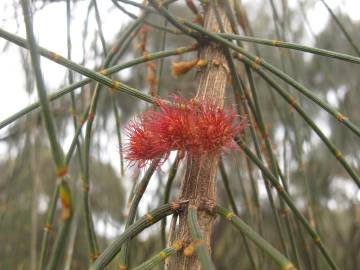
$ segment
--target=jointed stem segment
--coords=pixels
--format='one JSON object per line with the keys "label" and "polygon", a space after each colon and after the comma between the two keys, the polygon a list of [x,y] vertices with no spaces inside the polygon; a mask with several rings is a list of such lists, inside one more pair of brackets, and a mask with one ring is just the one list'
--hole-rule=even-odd
{"label": "jointed stem segment", "polygon": [[[185,206],[187,205],[188,201],[178,201],[180,202],[175,202],[164,205],[150,212],[146,215],[138,220],[127,228],[122,235],[121,235],[112,242],[96,260],[90,269],[93,270],[98,270],[102,269],[111,262],[111,261],[116,255],[120,250],[123,244],[128,240],[129,240],[148,227],[169,215],[178,212],[182,211]],[[147,215],[152,215],[152,224],[149,224]]]}

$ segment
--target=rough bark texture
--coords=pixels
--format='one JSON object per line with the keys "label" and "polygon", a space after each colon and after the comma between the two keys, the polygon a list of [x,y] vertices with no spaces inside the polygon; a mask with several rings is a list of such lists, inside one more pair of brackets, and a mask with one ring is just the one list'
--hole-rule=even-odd
{"label": "rough bark texture", "polygon": [[[186,172],[181,185],[179,199],[189,200],[192,205],[199,206],[204,201],[216,202],[216,182],[219,154],[212,154],[193,158],[188,157]],[[222,107],[224,103],[224,94],[226,85],[228,78],[228,70],[227,63],[222,48],[212,42],[208,45],[200,50],[200,59],[207,60],[209,65],[198,73],[198,87],[196,97],[199,100],[205,100],[210,99]],[[198,215],[198,221],[203,234],[204,239],[211,253],[210,240],[214,221],[214,217],[207,212],[199,210]],[[204,28],[212,32],[218,32],[219,28],[213,7],[214,1],[209,1],[204,11]],[[195,254],[191,256],[187,257],[180,253],[177,257],[176,266],[176,270],[199,270],[201,268]],[[185,240],[186,247],[191,241],[186,218],[187,212],[185,211],[179,215],[179,227],[176,238]],[[220,3],[218,9],[226,32],[230,32],[230,24]]]}

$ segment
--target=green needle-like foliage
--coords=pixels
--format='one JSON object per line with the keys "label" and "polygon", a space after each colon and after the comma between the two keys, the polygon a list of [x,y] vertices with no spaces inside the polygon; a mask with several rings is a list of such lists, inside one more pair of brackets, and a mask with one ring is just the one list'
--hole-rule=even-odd
{"label": "green needle-like foliage", "polygon": [[250,239],[255,242],[257,246],[263,250],[277,262],[281,270],[295,270],[293,265],[284,255],[274,248],[268,243],[263,239],[237,216],[233,212],[229,211],[224,208],[220,206],[215,206],[214,211],[230,222],[240,231],[244,234]]}
{"label": "green needle-like foliage", "polygon": [[[360,24],[348,11],[353,1],[280,1],[269,0],[249,1],[226,0],[200,1],[155,0],[143,1],[123,0],[101,1],[0,0],[1,15],[0,30],[1,113],[0,126],[0,269],[54,270],[58,269],[211,270],[217,269],[338,270],[360,269],[359,191],[360,187],[360,119],[358,111],[360,76]],[[62,55],[50,49],[50,39],[64,48]],[[325,20],[320,14],[326,14],[327,20],[321,30],[314,19]],[[50,74],[53,66],[63,67],[57,74]],[[14,106],[24,100],[29,100],[28,106]],[[50,81],[55,75],[61,83]],[[224,139],[231,129],[236,130]]]}
{"label": "green needle-like foliage", "polygon": [[199,259],[203,269],[215,270],[216,269],[207,250],[207,248],[203,238],[201,232],[197,219],[197,209],[194,207],[190,205],[188,209],[188,224],[193,242],[191,244],[196,250]]}
{"label": "green needle-like foliage", "polygon": [[152,225],[157,222],[161,219],[177,211],[180,211],[187,202],[174,202],[162,206],[150,212],[143,217],[127,228],[124,233],[112,242],[96,260],[91,268],[93,270],[99,270],[104,268],[114,257],[120,250],[123,244],[128,240],[132,238],[144,229]]}

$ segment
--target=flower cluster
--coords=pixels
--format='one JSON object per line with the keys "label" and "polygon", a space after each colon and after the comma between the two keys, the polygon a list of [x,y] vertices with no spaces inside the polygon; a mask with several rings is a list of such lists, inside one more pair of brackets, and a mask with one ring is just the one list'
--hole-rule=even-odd
{"label": "flower cluster", "polygon": [[125,158],[132,163],[137,163],[140,168],[148,162],[156,158],[160,158],[165,161],[172,150],[176,150],[189,155],[194,156],[214,152],[219,152],[228,148],[232,149],[236,147],[233,139],[236,134],[243,131],[246,126],[246,120],[244,117],[239,123],[235,123],[236,115],[235,110],[225,110],[217,106],[214,102],[206,101],[186,100],[178,96],[174,96],[171,105],[162,101],[157,102],[159,109],[158,111],[150,110],[143,113],[136,119],[130,122],[127,128],[127,133],[129,141],[125,148]]}

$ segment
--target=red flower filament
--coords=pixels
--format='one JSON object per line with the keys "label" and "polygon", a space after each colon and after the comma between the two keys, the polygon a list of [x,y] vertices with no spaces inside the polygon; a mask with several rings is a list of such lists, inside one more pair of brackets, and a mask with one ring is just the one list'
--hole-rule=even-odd
{"label": "red flower filament", "polygon": [[166,160],[171,151],[177,150],[192,156],[201,155],[214,152],[219,152],[229,149],[235,149],[234,136],[245,129],[246,125],[246,120],[244,117],[239,123],[235,123],[236,115],[234,110],[225,110],[215,105],[215,103],[208,101],[199,102],[194,100],[186,100],[174,95],[172,105],[158,100],[159,111],[150,110],[143,113],[136,119],[130,122],[127,128],[127,132],[129,137],[129,142],[125,148],[125,158],[132,163],[137,163],[140,168],[153,159],[160,158]]}

